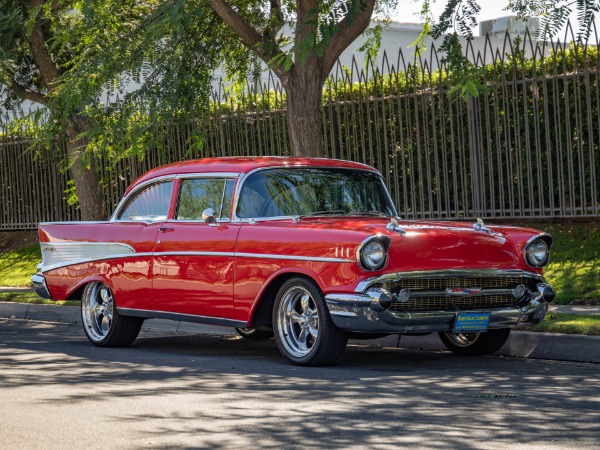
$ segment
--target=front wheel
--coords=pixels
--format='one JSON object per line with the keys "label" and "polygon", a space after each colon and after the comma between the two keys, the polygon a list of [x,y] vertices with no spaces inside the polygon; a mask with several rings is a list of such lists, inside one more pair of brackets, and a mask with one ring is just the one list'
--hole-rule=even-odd
{"label": "front wheel", "polygon": [[273,320],[276,343],[281,354],[293,364],[307,366],[323,365],[332,363],[343,353],[348,339],[346,333],[334,325],[329,314],[324,297],[317,285],[310,280],[303,278],[291,278],[282,285],[278,292],[273,309]]}
{"label": "front wheel", "polygon": [[472,356],[485,355],[493,354],[501,348],[506,342],[510,334],[510,329],[506,328],[504,329],[495,329],[482,333],[477,332],[465,333],[460,333],[440,332],[439,335],[446,348],[456,354]]}
{"label": "front wheel", "polygon": [[120,347],[129,345],[135,340],[141,328],[143,322],[142,318],[122,316],[118,313],[112,291],[105,283],[99,282],[91,282],[85,286],[82,297],[81,306],[81,312],[83,327],[87,337],[92,344],[102,347]]}

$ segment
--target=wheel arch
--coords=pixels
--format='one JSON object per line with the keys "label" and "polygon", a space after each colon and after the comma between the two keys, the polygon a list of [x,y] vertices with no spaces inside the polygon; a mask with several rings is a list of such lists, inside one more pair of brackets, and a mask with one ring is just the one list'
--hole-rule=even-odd
{"label": "wheel arch", "polygon": [[113,291],[113,295],[117,296],[116,295],[114,288],[111,282],[106,278],[101,276],[95,275],[81,280],[77,283],[68,291],[66,296],[66,300],[81,300],[86,285],[92,282],[101,282],[107,285]]}
{"label": "wheel arch", "polygon": [[258,296],[249,314],[248,327],[272,326],[272,312],[274,305],[276,294],[284,283],[291,278],[297,277],[304,278],[315,283],[322,292],[323,290],[322,280],[313,272],[301,269],[292,269],[278,272],[277,272],[267,281]]}

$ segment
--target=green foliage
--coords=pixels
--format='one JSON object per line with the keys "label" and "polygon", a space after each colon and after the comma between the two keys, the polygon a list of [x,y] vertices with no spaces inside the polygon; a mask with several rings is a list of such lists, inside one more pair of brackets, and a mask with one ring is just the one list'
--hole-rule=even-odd
{"label": "green foliage", "polygon": [[[78,42],[69,44],[74,50],[70,68],[64,75],[55,95],[60,111],[68,115],[72,112],[82,113],[89,119],[85,137],[89,141],[88,150],[114,161],[133,156],[143,158],[147,150],[160,144],[161,128],[175,122],[204,121],[208,117],[212,91],[211,83],[214,70],[220,66],[233,87],[246,85],[247,81],[260,78],[260,65],[256,51],[276,55],[267,62],[273,68],[288,71],[296,64],[303,64],[309,54],[321,55],[339,29],[339,23],[345,19],[352,21],[357,11],[365,7],[363,0],[333,0],[319,3],[302,24],[297,24],[296,3],[247,0],[235,3],[235,10],[252,28],[262,34],[264,39],[254,50],[242,46],[238,35],[215,14],[209,2],[202,0],[136,1],[102,0],[86,0],[76,9],[82,20],[77,21]],[[375,10],[378,17],[386,17],[395,6],[397,0],[378,0]],[[284,23],[293,29],[311,30],[297,41],[281,33]],[[371,32],[366,51],[373,53],[380,39],[380,25]],[[204,140],[201,129],[196,127],[196,132],[187,144],[200,150]],[[66,46],[68,42],[57,41],[57,45]],[[132,84],[138,85],[131,91]]]}
{"label": "green foliage", "polygon": [[[477,67],[464,56],[464,49],[459,37],[465,38],[467,45],[473,38],[473,29],[477,24],[477,18],[480,8],[478,0],[447,0],[443,11],[436,23],[430,12],[431,0],[422,0],[423,6],[421,16],[425,24],[422,32],[415,45],[422,45],[426,32],[434,39],[444,38],[440,49],[444,54],[444,61],[451,79],[453,88],[448,91],[449,95],[459,95],[466,100],[487,93],[487,87],[480,81],[481,77]],[[579,29],[577,40],[579,44],[584,43],[591,33],[594,19],[600,11],[600,0],[510,0],[505,9],[514,13],[521,19],[526,19],[530,17],[541,17],[541,22],[537,37],[541,41],[546,41],[555,36],[567,23],[574,6],[577,13]]]}
{"label": "green foliage", "polygon": [[75,184],[73,180],[69,180],[67,183],[67,187],[65,191],[65,196],[66,204],[70,206],[74,206],[78,205],[78,200],[76,188]]}

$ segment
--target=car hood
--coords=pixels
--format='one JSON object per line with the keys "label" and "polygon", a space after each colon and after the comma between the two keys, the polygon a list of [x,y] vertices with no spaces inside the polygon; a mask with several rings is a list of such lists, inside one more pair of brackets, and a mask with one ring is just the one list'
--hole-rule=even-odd
{"label": "car hood", "polygon": [[391,241],[387,266],[382,270],[386,272],[393,271],[434,270],[471,268],[520,268],[526,270],[533,270],[523,262],[522,251],[528,239],[541,232],[532,229],[513,227],[491,227],[478,230],[473,228],[473,223],[450,222],[398,221],[399,231],[391,231],[386,227],[391,221],[381,218],[320,218],[311,220],[301,220],[302,226],[321,228],[339,232],[352,233],[355,239],[362,241],[370,236],[379,234],[388,236]]}

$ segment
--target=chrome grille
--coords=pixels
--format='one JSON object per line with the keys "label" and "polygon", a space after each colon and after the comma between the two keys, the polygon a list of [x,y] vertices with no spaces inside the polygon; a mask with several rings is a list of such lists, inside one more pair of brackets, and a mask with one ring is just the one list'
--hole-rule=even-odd
{"label": "chrome grille", "polygon": [[[477,295],[471,296],[453,296],[446,293],[446,289],[459,289],[480,288],[484,290],[489,289],[512,289],[519,285],[524,284],[530,289],[534,289],[538,281],[532,278],[517,276],[455,277],[413,277],[384,282],[380,287],[394,294],[398,294],[403,289],[410,289],[411,297],[405,302],[393,301],[390,310],[395,311],[419,311],[462,310],[490,309],[515,306],[517,300],[510,294]],[[419,296],[419,291],[425,291]]]}
{"label": "chrome grille", "polygon": [[391,292],[397,292],[401,289],[420,290],[441,290],[449,288],[508,288],[512,288],[520,284],[535,285],[535,280],[517,276],[512,276],[508,277],[457,277],[435,278],[407,278],[384,283],[382,287]]}
{"label": "chrome grille", "polygon": [[412,298],[405,302],[393,301],[390,309],[393,311],[412,311],[471,310],[491,308],[498,308],[514,306],[516,301],[514,297],[510,295],[488,295],[490,296],[460,297],[432,297]]}

